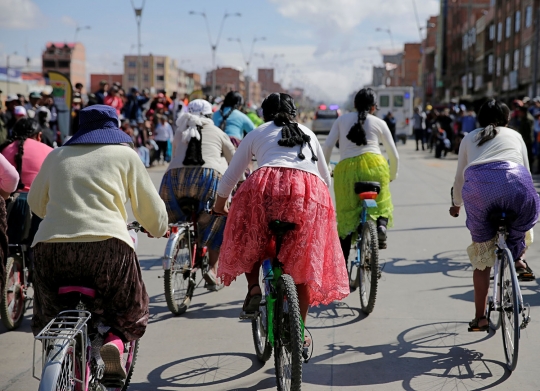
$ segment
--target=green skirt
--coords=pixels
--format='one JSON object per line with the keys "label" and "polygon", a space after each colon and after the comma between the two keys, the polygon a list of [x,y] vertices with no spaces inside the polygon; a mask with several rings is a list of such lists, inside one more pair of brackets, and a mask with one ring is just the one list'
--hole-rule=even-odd
{"label": "green skirt", "polygon": [[388,164],[385,158],[381,154],[366,153],[361,155],[341,161],[335,168],[334,173],[334,186],[336,201],[336,205],[338,228],[338,233],[341,238],[344,238],[351,233],[355,232],[360,223],[362,206],[362,202],[354,191],[354,183],[362,181],[374,181],[379,182],[381,186],[381,190],[376,200],[377,204],[377,208],[368,208],[368,214],[369,218],[375,220],[379,217],[384,217],[388,218],[388,227],[393,227],[393,206],[389,187],[390,179],[390,173]]}

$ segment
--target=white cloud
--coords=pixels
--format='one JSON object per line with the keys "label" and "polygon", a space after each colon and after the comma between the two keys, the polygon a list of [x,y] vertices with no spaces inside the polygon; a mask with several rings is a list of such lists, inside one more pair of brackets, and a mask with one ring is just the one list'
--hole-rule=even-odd
{"label": "white cloud", "polygon": [[46,20],[39,7],[31,0],[0,0],[0,28],[5,29],[13,29],[24,30],[33,29],[38,26],[42,26],[45,20]]}
{"label": "white cloud", "polygon": [[72,18],[70,16],[64,15],[63,17],[62,15],[61,21],[63,24],[69,27],[77,27],[77,22]]}

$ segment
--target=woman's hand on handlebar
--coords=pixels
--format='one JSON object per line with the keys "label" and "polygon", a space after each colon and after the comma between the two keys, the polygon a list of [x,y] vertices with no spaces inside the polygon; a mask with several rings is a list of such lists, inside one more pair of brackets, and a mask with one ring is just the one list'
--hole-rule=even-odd
{"label": "woman's hand on handlebar", "polygon": [[458,217],[459,215],[460,210],[460,206],[451,206],[449,210],[450,215],[453,217]]}

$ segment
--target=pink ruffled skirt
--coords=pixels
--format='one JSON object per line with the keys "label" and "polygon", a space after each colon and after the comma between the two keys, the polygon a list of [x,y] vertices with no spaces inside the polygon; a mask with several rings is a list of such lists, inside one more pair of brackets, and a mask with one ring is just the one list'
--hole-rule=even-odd
{"label": "pink ruffled skirt", "polygon": [[275,254],[275,245],[268,225],[272,219],[296,223],[296,229],[285,234],[279,257],[286,273],[291,275],[296,284],[307,284],[311,306],[330,303],[335,300],[341,300],[350,293],[346,268],[337,232],[335,213],[330,194],[324,182],[317,176],[307,172],[295,169],[274,167],[262,167],[254,172],[242,185],[234,197],[227,220],[219,259],[218,274],[224,284],[228,285],[241,274],[252,271],[254,266],[264,259],[273,258]]}

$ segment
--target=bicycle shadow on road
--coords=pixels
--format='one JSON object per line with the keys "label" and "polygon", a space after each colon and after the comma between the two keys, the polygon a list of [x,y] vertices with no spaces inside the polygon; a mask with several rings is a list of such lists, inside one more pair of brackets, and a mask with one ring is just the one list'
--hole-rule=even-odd
{"label": "bicycle shadow on road", "polygon": [[[397,337],[397,343],[357,347],[349,345],[327,345],[327,353],[313,357],[309,364],[304,366],[303,383],[337,387],[370,386],[400,382],[403,389],[409,391],[451,389],[466,389],[485,390],[504,382],[511,375],[506,369],[505,364],[494,360],[484,359],[482,353],[472,349],[468,346],[491,338],[492,334],[470,335],[466,330],[466,323],[456,322],[442,322],[417,326],[404,331]],[[371,359],[365,359],[370,356],[376,357]]]}
{"label": "bicycle shadow on road", "polygon": [[465,250],[451,250],[449,251],[441,252],[434,255],[430,258],[425,259],[413,260],[405,258],[389,258],[384,266],[383,272],[395,274],[422,274],[441,273],[446,276],[454,278],[467,278],[472,279],[472,266]]}
{"label": "bicycle shadow on road", "polygon": [[[257,359],[254,354],[238,353],[216,353],[195,356],[175,361],[161,366],[153,370],[148,374],[147,379],[148,383],[133,384],[129,387],[138,390],[150,389],[154,390],[162,388],[170,389],[181,388],[200,388],[222,384],[247,377],[261,369],[262,365]],[[245,390],[250,390],[253,388],[249,388]],[[227,389],[224,385],[223,389]]]}
{"label": "bicycle shadow on road", "polygon": [[359,308],[350,307],[344,302],[335,302],[328,305],[322,305],[315,307],[310,307],[308,315],[307,328],[310,329],[323,329],[347,326],[361,321],[367,317]]}

